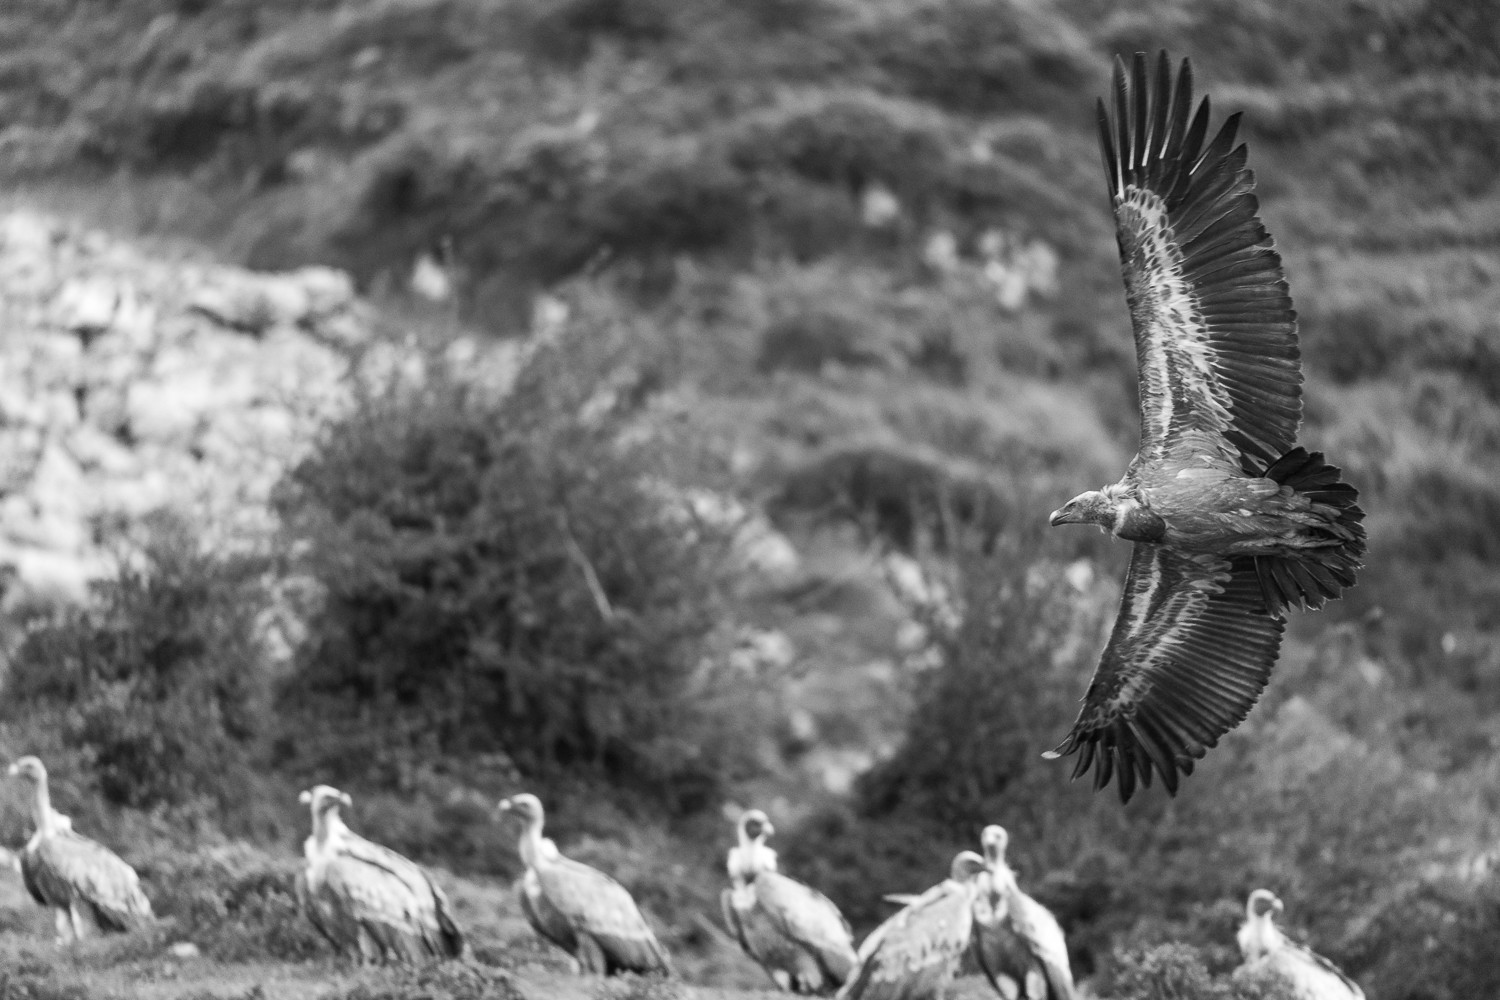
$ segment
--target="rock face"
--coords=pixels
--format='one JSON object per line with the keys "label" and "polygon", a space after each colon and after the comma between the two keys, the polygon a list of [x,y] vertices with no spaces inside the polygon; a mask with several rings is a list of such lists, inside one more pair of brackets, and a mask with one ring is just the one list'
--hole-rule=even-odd
{"label": "rock face", "polygon": [[209,545],[253,544],[274,525],[266,501],[283,470],[302,455],[321,424],[347,407],[349,357],[366,339],[369,326],[346,274],[321,268],[266,275],[218,265],[156,259],[120,241],[30,213],[0,215],[0,574],[7,578],[2,606],[30,599],[78,599],[89,580],[107,570],[110,547],[146,514],[162,508],[177,510],[200,527]]}

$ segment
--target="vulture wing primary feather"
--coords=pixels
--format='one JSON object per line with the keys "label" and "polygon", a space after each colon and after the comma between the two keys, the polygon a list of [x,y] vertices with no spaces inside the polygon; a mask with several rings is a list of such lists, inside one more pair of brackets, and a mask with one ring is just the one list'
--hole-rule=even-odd
{"label": "vulture wing primary feather", "polygon": [[1079,495],[1052,514],[1051,524],[1092,523],[1135,546],[1116,623],[1071,732],[1048,757],[1079,753],[1074,778],[1093,768],[1096,789],[1115,779],[1123,802],[1157,774],[1170,794],[1219,738],[1243,721],[1268,681],[1278,653],[1287,607],[1318,608],[1354,585],[1365,549],[1365,529],[1357,492],[1322,455],[1297,446],[1303,385],[1296,322],[1279,254],[1260,219],[1245,145],[1235,143],[1239,115],[1231,115],[1210,138],[1210,100],[1194,105],[1191,65],[1185,60],[1175,75],[1164,52],[1152,72],[1143,53],[1114,67],[1113,110],[1099,104],[1100,137],[1136,348],[1140,415],[1140,447],[1120,482]]}

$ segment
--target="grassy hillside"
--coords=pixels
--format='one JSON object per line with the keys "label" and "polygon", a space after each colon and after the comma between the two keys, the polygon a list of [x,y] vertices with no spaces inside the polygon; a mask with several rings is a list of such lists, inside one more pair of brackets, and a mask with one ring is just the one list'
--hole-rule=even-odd
{"label": "grassy hillside", "polygon": [[[148,855],[170,827],[227,833],[288,855],[303,833],[294,790],[318,778],[354,788],[370,834],[462,874],[514,875],[517,861],[486,815],[493,798],[526,784],[547,790],[562,839],[625,871],[704,981],[744,986],[711,935],[729,802],[772,809],[790,870],[822,885],[863,929],[881,916],[880,894],[928,885],[985,821],[1009,825],[1025,883],[1060,913],[1079,969],[1103,996],[1149,996],[1170,969],[1223,975],[1245,893],[1267,884],[1288,901],[1292,923],[1384,1000],[1493,992],[1469,951],[1490,932],[1500,697],[1500,148],[1500,30],[1479,6],[1448,0],[1330,2],[1289,19],[1279,5],[1241,0],[704,0],[435,0],[171,2],[13,4],[0,11],[0,167],[12,199],[68,212],[164,247],[183,240],[259,269],[322,262],[350,269],[393,336],[440,349],[459,330],[533,344],[514,395],[496,402],[440,382],[413,399],[373,399],[285,483],[278,502],[289,536],[258,572],[320,582],[325,600],[300,608],[310,636],[294,669],[225,694],[202,655],[144,661],[164,679],[180,668],[252,722],[215,734],[213,763],[246,775],[251,794],[225,797],[209,778],[164,791],[113,786],[100,748],[130,745],[156,765],[169,758],[140,718],[201,718],[169,682],[127,705],[85,669],[63,698],[47,684],[69,642],[162,631],[148,601],[101,624],[71,619],[13,663],[3,745],[39,747],[62,762],[74,814],[121,826],[120,844]],[[1370,561],[1358,588],[1321,614],[1298,616],[1266,699],[1171,801],[1154,792],[1124,810],[1036,758],[1066,732],[1116,601],[1125,547],[1040,525],[1060,500],[1115,478],[1135,446],[1134,358],[1092,128],[1112,54],[1163,47],[1189,57],[1218,114],[1241,108],[1264,216],[1282,251],[1301,321],[1307,380],[1305,442],[1345,468],[1369,510]],[[438,261],[456,294],[435,305],[411,289],[418,261]],[[740,558],[750,523],[795,554],[770,568]],[[715,521],[683,498],[710,494],[747,517]],[[8,815],[7,844],[24,838],[22,817]],[[193,572],[223,582],[212,554]]]}

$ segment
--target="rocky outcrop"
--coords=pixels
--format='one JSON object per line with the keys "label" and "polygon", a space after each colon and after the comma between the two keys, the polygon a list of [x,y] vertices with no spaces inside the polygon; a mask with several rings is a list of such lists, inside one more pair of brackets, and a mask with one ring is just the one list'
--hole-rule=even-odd
{"label": "rocky outcrop", "polygon": [[77,599],[143,517],[165,507],[191,518],[211,546],[254,544],[274,526],[266,501],[283,470],[306,450],[321,423],[347,406],[349,358],[366,339],[369,325],[346,274],[322,267],[269,275],[202,262],[157,259],[122,241],[28,212],[0,215],[0,413],[0,570],[7,578],[4,607],[31,599]]}

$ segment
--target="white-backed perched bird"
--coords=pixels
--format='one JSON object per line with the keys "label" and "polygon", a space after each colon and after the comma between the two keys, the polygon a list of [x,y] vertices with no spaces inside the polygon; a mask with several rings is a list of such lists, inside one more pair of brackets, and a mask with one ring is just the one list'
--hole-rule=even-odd
{"label": "white-backed perched bird", "polygon": [[982,831],[981,840],[988,870],[981,879],[981,889],[976,907],[975,953],[981,968],[993,979],[1007,1000],[1073,1000],[1076,996],[1065,939],[1056,918],[1041,904],[1021,890],[1006,860],[1008,833],[999,825],[989,825]]}
{"label": "white-backed perched bird", "polygon": [[1205,146],[1210,108],[1206,97],[1192,115],[1192,70],[1185,59],[1175,82],[1164,52],[1152,82],[1144,54],[1137,54],[1130,73],[1116,61],[1113,120],[1099,102],[1099,126],[1136,348],[1141,425],[1139,450],[1119,482],[1078,496],[1050,515],[1050,524],[1091,523],[1135,545],[1117,620],[1070,734],[1048,757],[1079,753],[1075,777],[1095,766],[1096,789],[1116,775],[1122,801],[1158,773],[1170,794],[1221,736],[1242,722],[1262,691],[1278,656],[1287,606],[1317,607],[1353,586],[1365,549],[1364,513],[1339,470],[1295,444],[1302,413],[1302,377],[1296,322],[1279,255],[1260,220],[1245,145],[1234,145],[1239,115],[1232,115]]}
{"label": "white-backed perched bird", "polygon": [[352,797],[325,784],[300,793],[299,801],[310,806],[313,834],[304,842],[305,867],[297,882],[297,895],[305,915],[342,955],[356,956],[363,962],[418,962],[460,957],[464,948],[464,936],[453,920],[446,895],[419,866],[402,856],[352,832],[341,819],[340,807],[352,807]]}
{"label": "white-backed perched bird", "polygon": [[152,908],[135,871],[109,849],[73,831],[71,820],[51,808],[46,768],[36,756],[24,756],[11,765],[7,774],[30,782],[33,787],[33,817],[37,829],[18,856],[25,886],[36,902],[53,909],[58,940],[65,944],[98,933],[122,933],[143,927],[153,922]]}
{"label": "white-backed perched bird", "polygon": [[929,1000],[940,996],[957,973],[961,961],[972,942],[975,903],[986,866],[984,859],[972,851],[963,851],[954,858],[948,879],[928,890],[876,928],[859,947],[857,967],[837,996],[842,1000]]}
{"label": "white-backed perched bird", "polygon": [[1242,968],[1252,971],[1271,970],[1288,982],[1299,1000],[1364,1000],[1365,994],[1359,986],[1330,961],[1284,935],[1274,922],[1274,915],[1283,911],[1283,903],[1269,890],[1257,889],[1248,897],[1246,922],[1237,933],[1237,941],[1244,959]]}
{"label": "white-backed perched bird", "polygon": [[627,972],[671,974],[671,962],[627,890],[615,880],[596,869],[563,856],[552,841],[542,836],[545,813],[538,797],[525,792],[500,801],[498,810],[515,816],[523,823],[517,851],[527,868],[518,885],[522,908],[534,931],[573,956],[587,973],[605,975]]}
{"label": "white-backed perched bird", "polygon": [[751,809],[742,815],[737,825],[737,845],[729,850],[727,866],[732,885],[721,896],[725,924],[747,954],[760,963],[780,989],[809,994],[831,993],[844,983],[857,960],[850,927],[832,901],[812,888],[778,872],[775,852],[764,844],[775,830],[764,812]]}

